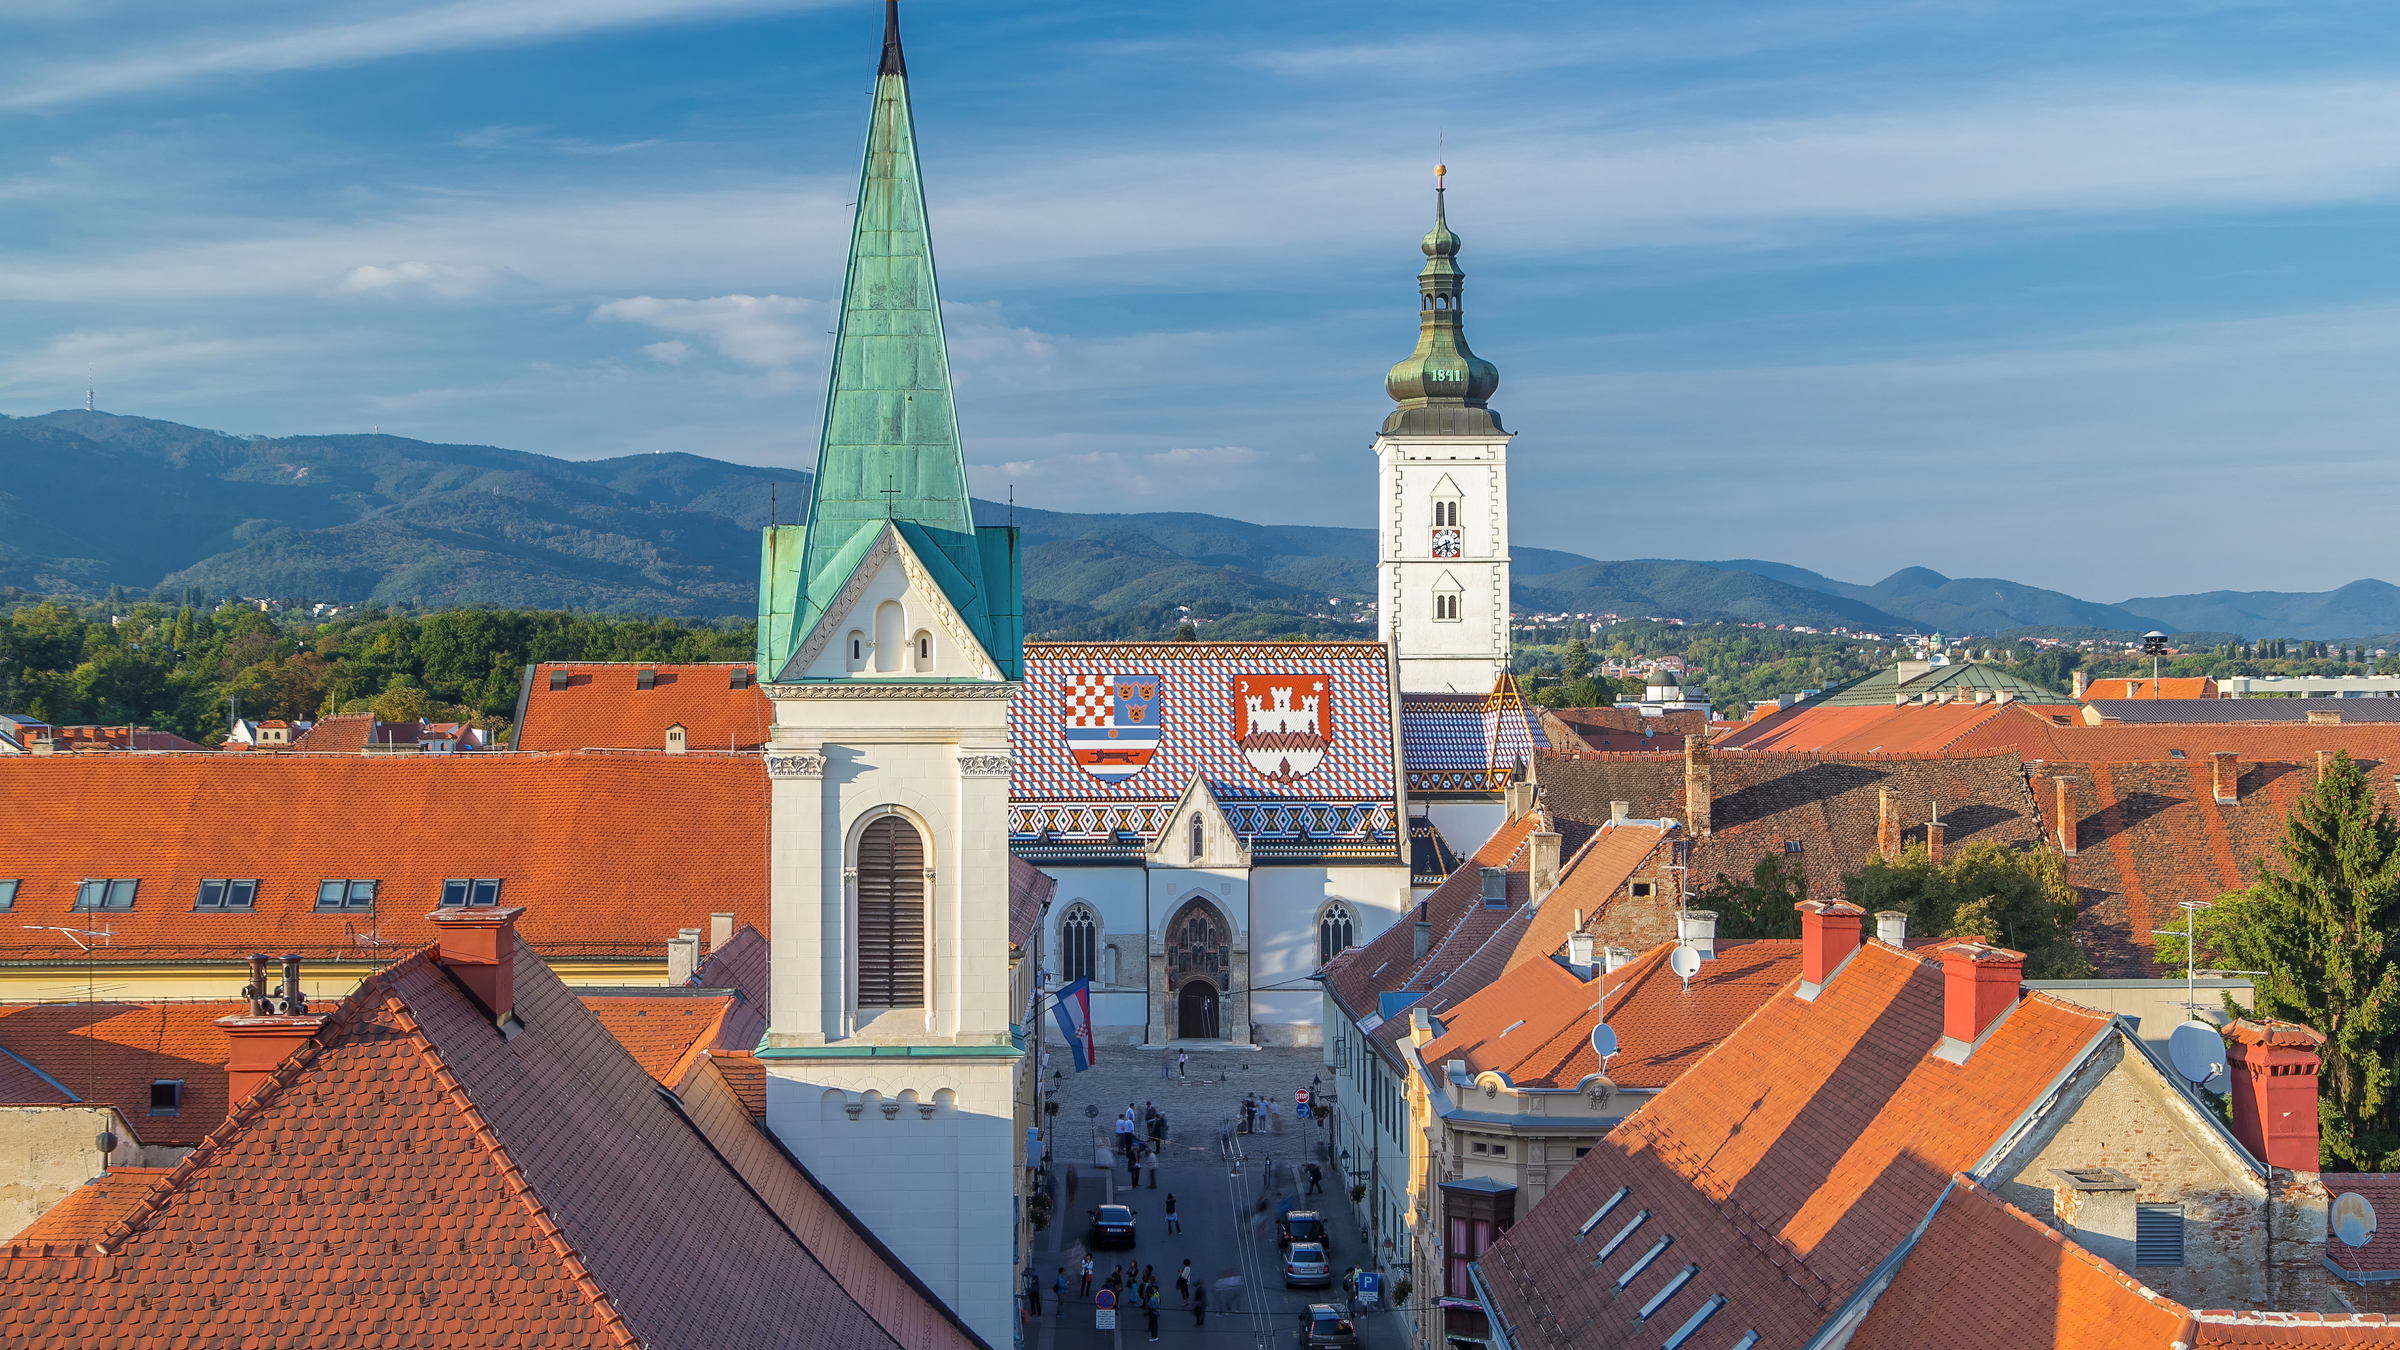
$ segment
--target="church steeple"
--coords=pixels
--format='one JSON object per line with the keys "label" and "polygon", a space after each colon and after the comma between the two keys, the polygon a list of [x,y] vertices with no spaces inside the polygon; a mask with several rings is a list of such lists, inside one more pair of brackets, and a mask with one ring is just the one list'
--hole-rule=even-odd
{"label": "church steeple", "polygon": [[770,679],[806,644],[890,525],[921,560],[977,640],[1003,669],[1013,669],[1021,642],[1013,534],[1000,529],[979,533],[972,516],[952,388],[895,0],[887,0],[885,31],[874,91],[812,496],[804,527],[770,528],[762,550],[760,653],[763,677]]}
{"label": "church steeple", "polygon": [[1383,424],[1382,434],[1482,435],[1502,433],[1500,420],[1487,401],[1500,382],[1496,367],[1473,354],[1463,332],[1463,272],[1456,263],[1461,241],[1446,223],[1445,166],[1437,165],[1436,221],[1420,245],[1427,260],[1419,275],[1420,333],[1416,349],[1387,374],[1386,390],[1399,406]]}

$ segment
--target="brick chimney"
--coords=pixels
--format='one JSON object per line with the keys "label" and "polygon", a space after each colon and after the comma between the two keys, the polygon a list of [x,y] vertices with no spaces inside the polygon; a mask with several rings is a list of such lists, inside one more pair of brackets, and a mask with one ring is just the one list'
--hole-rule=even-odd
{"label": "brick chimney", "polygon": [[736,926],[736,915],[732,913],[712,913],[710,917],[710,941],[709,950],[712,954],[724,948],[730,941],[734,934]]}
{"label": "brick chimney", "polygon": [[1512,821],[1532,808],[1536,799],[1537,785],[1529,781],[1512,781],[1504,787],[1504,805],[1507,820]]}
{"label": "brick chimney", "polygon": [[1834,970],[1861,945],[1863,909],[1844,901],[1802,901],[1794,905],[1801,915],[1802,977],[1808,984],[1822,986],[1831,976]]}
{"label": "brick chimney", "polygon": [[2310,1027],[2283,1021],[2242,1019],[2225,1028],[2231,1083],[2233,1133],[2252,1154],[2271,1166],[2302,1172],[2319,1172],[2318,1074],[2321,1061],[2316,1049],[2327,1038]]}
{"label": "brick chimney", "polygon": [[251,981],[244,991],[251,1012],[216,1020],[229,1040],[227,1068],[229,1109],[240,1105],[294,1052],[311,1041],[327,1019],[325,1014],[309,1014],[300,983],[300,957],[288,954],[283,961],[284,980],[280,993],[270,989],[267,980],[268,957],[258,953],[249,958]]}
{"label": "brick chimney", "polygon": [[2075,813],[2071,781],[2063,776],[2054,780],[2056,792],[2056,816],[2059,847],[2064,855],[2070,857],[2077,856],[2078,818]]}
{"label": "brick chimney", "polygon": [[2240,772],[2240,762],[2238,753],[2230,750],[2211,753],[2214,799],[2217,804],[2235,804],[2238,800],[2238,783]]}
{"label": "brick chimney", "polygon": [[462,983],[495,1024],[505,1023],[513,1014],[513,968],[516,951],[515,923],[525,911],[522,906],[505,908],[439,909],[425,917],[435,925],[439,940],[435,959]]}
{"label": "brick chimney", "polygon": [[1879,856],[1887,863],[1896,860],[1900,847],[1900,831],[1898,814],[1889,787],[1878,790],[1878,823],[1877,844]]}
{"label": "brick chimney", "polygon": [[1946,837],[1946,827],[1937,821],[1929,821],[1925,827],[1928,853],[1931,862],[1938,865],[1943,862]]}
{"label": "brick chimney", "polygon": [[1687,830],[1692,838],[1705,838],[1711,834],[1711,811],[1713,799],[1713,787],[1708,734],[1705,729],[1687,738],[1685,744],[1685,809]]}
{"label": "brick chimney", "polygon": [[1955,1043],[1961,1051],[1973,1044],[2019,997],[2025,955],[1971,939],[1942,945],[1938,950],[1945,978],[1944,1017],[1945,1042]]}

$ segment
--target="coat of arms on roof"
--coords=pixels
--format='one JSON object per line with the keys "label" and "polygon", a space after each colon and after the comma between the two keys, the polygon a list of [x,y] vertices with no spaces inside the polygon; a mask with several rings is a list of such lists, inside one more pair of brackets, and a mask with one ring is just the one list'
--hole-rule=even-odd
{"label": "coat of arms on roof", "polygon": [[1328,681],[1322,673],[1297,675],[1243,675],[1235,677],[1236,738],[1251,766],[1270,781],[1286,785],[1308,775],[1320,764],[1329,743],[1331,728],[1326,692]]}
{"label": "coat of arms on roof", "polygon": [[1162,681],[1154,675],[1073,676],[1062,693],[1062,732],[1077,765],[1092,776],[1106,782],[1119,782],[1134,776],[1149,764],[1161,741],[1164,694]]}

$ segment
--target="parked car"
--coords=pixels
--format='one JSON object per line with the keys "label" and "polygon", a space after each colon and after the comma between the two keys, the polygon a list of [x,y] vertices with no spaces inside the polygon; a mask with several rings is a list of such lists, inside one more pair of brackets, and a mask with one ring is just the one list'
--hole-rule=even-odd
{"label": "parked car", "polygon": [[1277,1225],[1279,1248],[1288,1249],[1294,1242],[1314,1242],[1330,1248],[1328,1228],[1318,1211],[1294,1210],[1286,1213],[1279,1218]]}
{"label": "parked car", "polygon": [[1334,1350],[1356,1350],[1359,1345],[1355,1324],[1333,1304],[1310,1304],[1300,1315],[1300,1343],[1304,1350],[1316,1350],[1321,1346]]}
{"label": "parked car", "polygon": [[1304,1286],[1322,1287],[1330,1285],[1335,1278],[1323,1244],[1314,1242],[1295,1242],[1287,1249],[1284,1260],[1284,1281],[1287,1287]]}
{"label": "parked car", "polygon": [[1090,1235],[1090,1246],[1095,1249],[1110,1247],[1133,1247],[1136,1241],[1135,1218],[1136,1212],[1127,1206],[1117,1205],[1103,1205],[1092,1211],[1093,1219]]}

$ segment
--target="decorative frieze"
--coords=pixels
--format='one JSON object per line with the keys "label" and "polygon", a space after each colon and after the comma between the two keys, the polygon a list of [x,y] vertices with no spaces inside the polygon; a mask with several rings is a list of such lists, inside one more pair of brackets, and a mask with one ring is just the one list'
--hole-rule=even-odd
{"label": "decorative frieze", "polygon": [[1021,687],[1017,682],[903,683],[862,678],[857,680],[817,682],[801,684],[763,684],[759,686],[771,700],[952,699],[1008,699]]}
{"label": "decorative frieze", "polygon": [[1012,757],[1004,753],[989,753],[961,754],[957,760],[961,776],[972,778],[1005,778],[1009,776],[1013,765]]}
{"label": "decorative frieze", "polygon": [[770,778],[822,778],[826,765],[826,757],[822,755],[800,754],[771,754],[766,757],[766,766]]}

